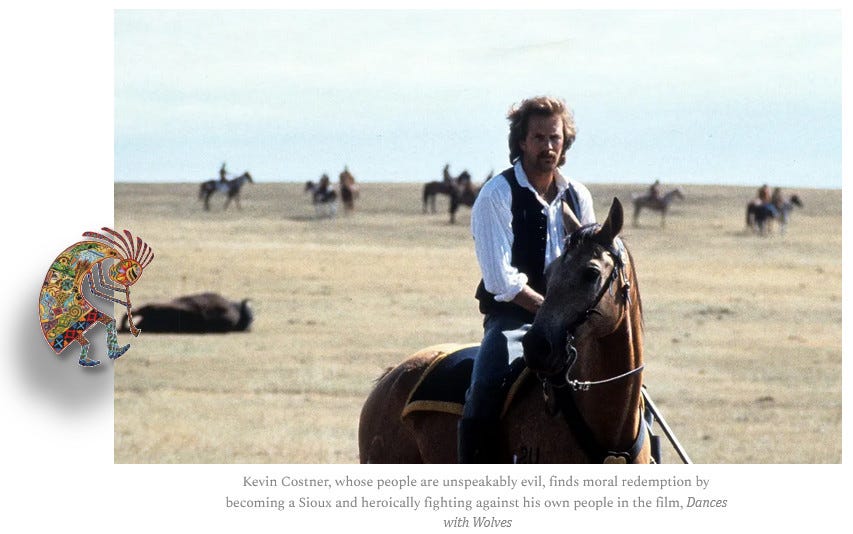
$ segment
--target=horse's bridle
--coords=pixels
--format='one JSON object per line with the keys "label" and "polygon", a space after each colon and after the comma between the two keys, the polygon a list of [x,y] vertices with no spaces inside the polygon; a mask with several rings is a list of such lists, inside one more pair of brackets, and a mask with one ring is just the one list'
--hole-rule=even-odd
{"label": "horse's bridle", "polygon": [[[539,376],[543,389],[546,405],[552,414],[558,411],[558,402],[554,389],[568,387],[573,391],[587,391],[593,386],[611,383],[641,372],[644,368],[644,364],[624,373],[601,380],[589,381],[574,380],[569,377],[572,368],[578,357],[577,349],[574,344],[576,330],[589,319],[592,314],[602,314],[596,309],[608,290],[613,296],[615,283],[621,279],[621,299],[626,313],[629,305],[631,284],[625,259],[627,252],[621,240],[617,237],[611,247],[604,247],[614,260],[614,268],[589,308],[570,324],[567,330],[565,371],[561,370],[550,376]],[[614,451],[601,448],[590,436],[587,426],[574,401],[566,399],[569,394],[561,394],[564,400],[560,405],[568,422],[575,430],[575,434],[582,447],[593,461],[600,461],[604,463],[633,463],[640,453],[645,443],[645,436],[649,429],[648,424],[641,413],[637,434],[631,447],[625,451]],[[555,383],[550,377],[563,376],[563,382]]]}
{"label": "horse's bridle", "polygon": [[[627,252],[621,239],[616,237],[613,246],[604,248],[614,261],[614,268],[589,308],[580,314],[581,315],[567,327],[566,354],[566,360],[564,366],[554,375],[546,376],[538,375],[547,395],[549,388],[559,388],[568,386],[574,391],[587,391],[593,386],[605,384],[625,378],[643,370],[644,364],[624,373],[605,379],[593,381],[578,381],[570,378],[571,370],[577,359],[578,355],[577,349],[574,345],[575,333],[593,314],[602,314],[596,309],[607,292],[614,294],[614,283],[621,279],[621,294],[623,305],[627,308],[630,303],[630,295],[631,283],[628,277],[627,263],[625,259]],[[553,382],[552,376],[563,375],[563,382]]]}

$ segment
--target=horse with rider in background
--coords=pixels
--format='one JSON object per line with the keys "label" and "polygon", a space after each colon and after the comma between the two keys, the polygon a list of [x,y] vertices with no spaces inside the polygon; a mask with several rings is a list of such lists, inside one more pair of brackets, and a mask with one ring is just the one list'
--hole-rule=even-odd
{"label": "horse with rider in background", "polygon": [[467,171],[463,171],[459,176],[453,177],[449,171],[450,165],[448,162],[443,169],[443,179],[440,181],[432,181],[425,183],[422,192],[423,213],[427,214],[428,206],[431,213],[436,213],[436,197],[439,195],[444,195],[450,198],[456,193],[461,181],[470,180],[470,175]]}
{"label": "horse with rider in background", "polygon": [[349,213],[353,211],[355,207],[354,202],[359,196],[360,190],[355,178],[349,170],[347,165],[339,176],[339,186],[342,202],[344,207],[345,213]]}
{"label": "horse with rider in background", "polygon": [[646,193],[632,193],[631,197],[634,209],[633,218],[634,227],[639,226],[639,215],[643,209],[647,209],[661,213],[661,227],[665,227],[665,218],[673,201],[677,199],[685,199],[682,188],[674,188],[665,193],[661,194],[660,183],[657,179],[650,187]]}
{"label": "horse with rider in background", "polygon": [[200,185],[199,194],[199,199],[204,201],[204,210],[210,210],[209,204],[210,198],[215,192],[223,192],[226,196],[226,200],[223,209],[226,209],[233,199],[238,209],[241,209],[240,202],[240,191],[245,183],[253,183],[252,177],[248,171],[237,177],[229,180],[226,176],[225,165],[224,162],[220,172],[220,180],[213,179],[205,181]]}
{"label": "horse with rider in background", "polygon": [[[481,186],[477,186],[472,183],[471,177],[469,171],[465,171],[458,177],[455,189],[451,192],[449,212],[450,212],[450,224],[455,224],[456,220],[456,214],[460,206],[464,205],[470,207],[474,205]],[[492,173],[490,173],[486,180],[491,178]]]}
{"label": "horse with rider in background", "polygon": [[317,184],[310,180],[306,182],[304,191],[311,194],[312,204],[314,205],[316,214],[321,217],[326,217],[330,218],[335,216],[337,212],[337,193],[332,185],[328,174],[324,173]]}
{"label": "horse with rider in background", "polygon": [[771,192],[765,183],[758,191],[756,197],[748,202],[746,208],[746,228],[760,235],[765,236],[771,233],[773,220],[778,222],[780,234],[784,235],[792,212],[795,207],[803,208],[803,204],[798,194],[793,194],[786,199],[783,194],[781,188],[777,187]]}

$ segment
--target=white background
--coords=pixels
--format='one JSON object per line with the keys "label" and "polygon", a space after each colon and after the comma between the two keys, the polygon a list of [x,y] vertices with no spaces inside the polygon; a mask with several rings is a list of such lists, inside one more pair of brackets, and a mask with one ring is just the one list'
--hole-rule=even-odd
{"label": "white background", "polygon": [[[113,465],[112,361],[92,371],[77,367],[75,346],[57,359],[42,340],[37,317],[37,297],[46,269],[57,254],[86,231],[113,225],[113,112],[113,9],[41,4],[4,12],[0,43],[2,58],[2,167],[5,188],[3,218],[3,360],[0,388],[4,399],[0,529],[6,532],[99,532],[107,529],[126,532],[201,530],[219,532],[245,531],[264,525],[276,531],[342,527],[359,532],[435,532],[452,513],[404,512],[377,514],[225,509],[225,497],[288,496],[285,491],[260,491],[242,487],[243,475],[281,477],[288,474],[332,477],[344,474],[398,476],[410,471],[417,477],[475,475],[484,471],[447,466],[412,469],[351,466],[207,466]],[[706,496],[729,500],[725,511],[666,512],[653,510],[601,513],[538,511],[480,514],[513,519],[515,532],[530,532],[535,528],[566,529],[593,525],[610,533],[623,528],[641,532],[711,531],[726,528],[764,532],[807,532],[837,520],[850,525],[849,468],[845,464],[824,466],[773,465],[765,466],[671,466],[636,472],[658,477],[699,475],[712,481]],[[618,472],[594,466],[517,469],[505,467],[490,474],[512,473],[517,478],[525,473],[605,475]],[[768,449],[767,459],[790,462]],[[105,351],[103,340],[95,341],[93,351]],[[844,312],[848,312],[848,288],[845,284]],[[661,493],[653,489],[643,492],[653,498]],[[620,491],[631,500],[638,491]]]}

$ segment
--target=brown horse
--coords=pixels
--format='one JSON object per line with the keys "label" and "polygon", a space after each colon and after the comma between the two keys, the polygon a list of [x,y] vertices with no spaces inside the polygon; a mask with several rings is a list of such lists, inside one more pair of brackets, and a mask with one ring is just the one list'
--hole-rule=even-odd
{"label": "brown horse", "polygon": [[461,205],[471,207],[473,206],[479,192],[479,187],[474,185],[471,181],[471,176],[466,170],[457,179],[457,185],[450,195],[450,205],[449,209],[450,215],[450,223],[455,224],[456,213]]}
{"label": "brown horse", "polygon": [[634,211],[633,220],[634,226],[639,226],[639,215],[643,208],[650,209],[661,213],[661,227],[665,227],[665,219],[671,203],[676,199],[684,199],[684,192],[679,188],[674,188],[656,199],[649,194],[632,194],[632,200],[634,207]]}
{"label": "brown horse", "polygon": [[[633,260],[618,237],[623,223],[623,209],[615,198],[605,224],[577,228],[567,213],[566,228],[575,229],[566,242],[566,253],[549,267],[546,299],[523,342],[526,380],[521,381],[503,415],[499,443],[503,462],[577,463],[648,463],[651,459],[649,429],[642,415],[641,390],[643,378],[643,336],[642,309]],[[360,462],[365,463],[456,463],[458,411],[403,411],[411,391],[421,380],[428,367],[457,346],[439,345],[418,352],[381,376],[362,408],[359,429]]]}
{"label": "brown horse", "polygon": [[354,201],[359,197],[359,187],[355,180],[354,176],[350,172],[346,166],[339,176],[339,184],[341,196],[341,200],[346,213],[352,212],[354,209]]}
{"label": "brown horse", "polygon": [[427,213],[429,205],[431,213],[436,213],[436,196],[440,194],[450,197],[452,207],[452,200],[454,195],[458,195],[460,190],[470,183],[471,174],[464,170],[459,176],[453,177],[449,171],[449,164],[446,164],[443,170],[443,181],[432,181],[428,182],[424,185],[422,193],[423,213]]}

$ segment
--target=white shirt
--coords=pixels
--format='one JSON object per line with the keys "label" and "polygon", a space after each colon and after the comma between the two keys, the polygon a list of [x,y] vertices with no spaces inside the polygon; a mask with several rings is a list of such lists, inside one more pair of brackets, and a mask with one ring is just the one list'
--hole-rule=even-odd
{"label": "white shirt", "polygon": [[[511,265],[512,247],[514,237],[512,229],[512,193],[510,185],[504,177],[496,176],[484,184],[472,208],[471,231],[474,238],[476,254],[486,290],[494,295],[497,301],[509,302],[527,285],[528,277]],[[561,199],[570,181],[577,194],[580,213],[575,213],[582,225],[595,223],[592,197],[588,189],[579,182],[565,178],[557,171],[556,176],[557,196],[550,204],[538,194],[529,181],[519,159],[513,166],[519,186],[529,188],[542,205],[542,212],[547,216],[547,226],[545,268],[563,253],[564,239]]]}

